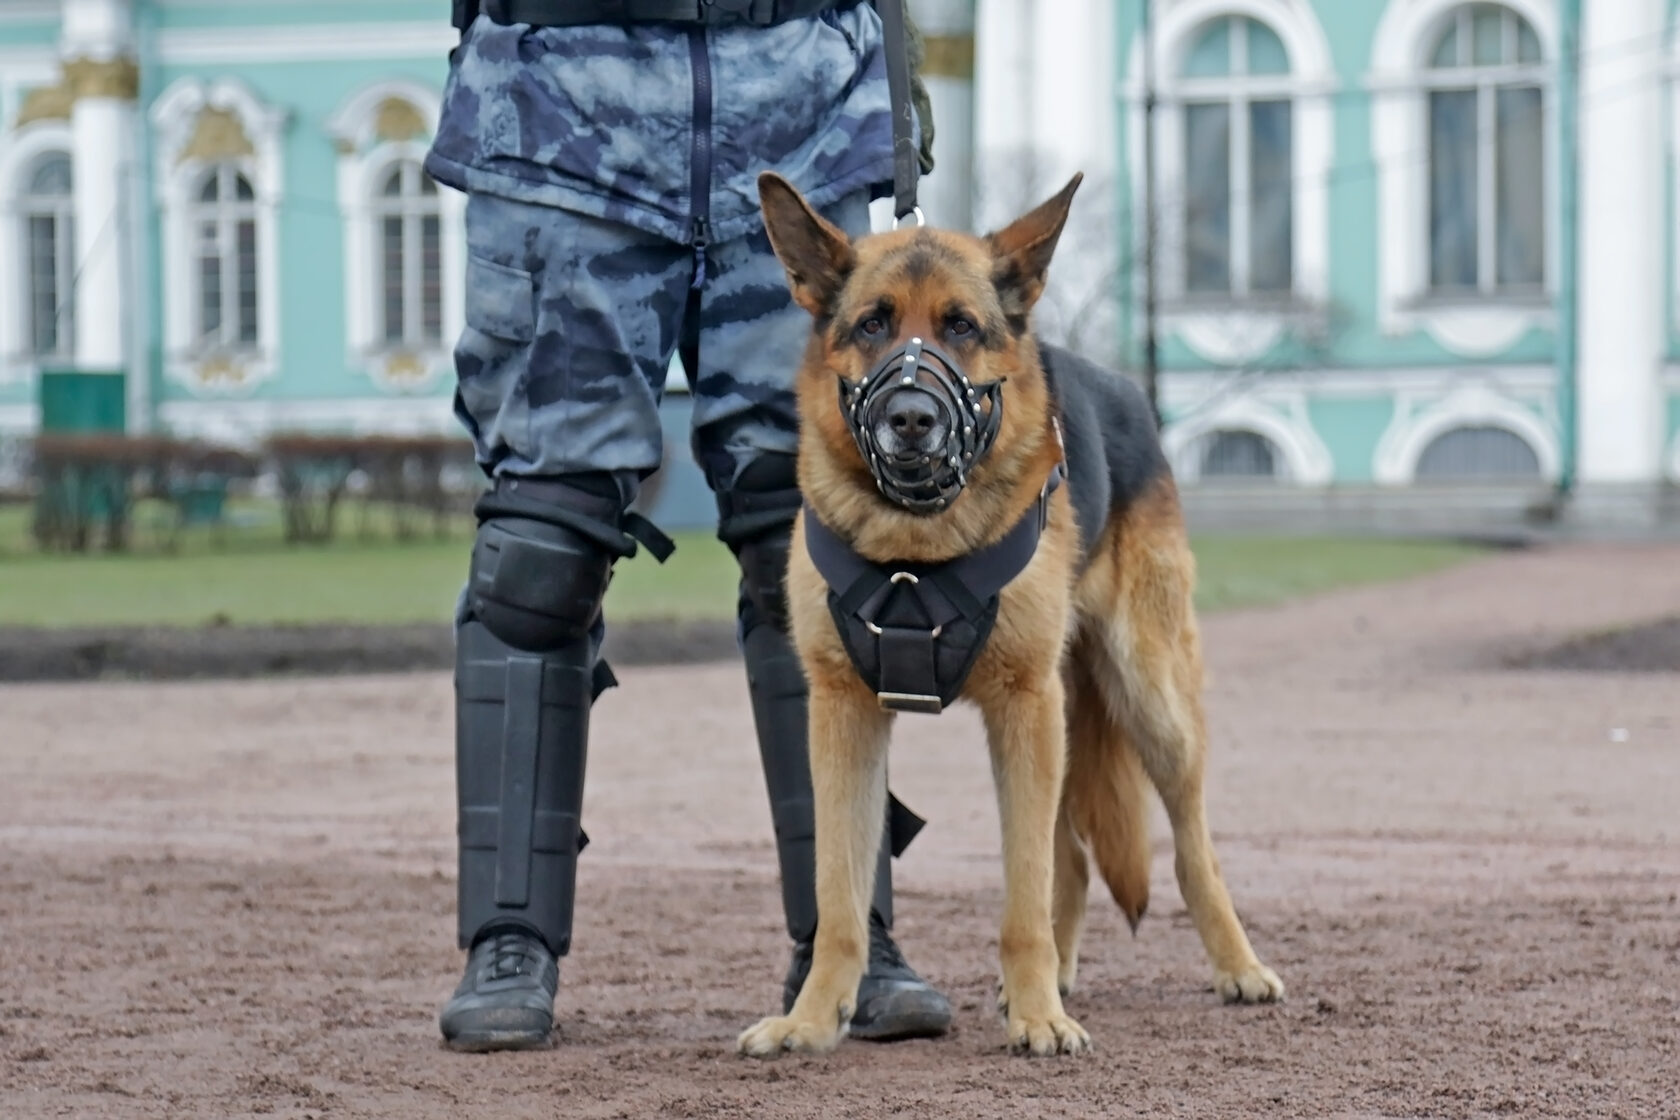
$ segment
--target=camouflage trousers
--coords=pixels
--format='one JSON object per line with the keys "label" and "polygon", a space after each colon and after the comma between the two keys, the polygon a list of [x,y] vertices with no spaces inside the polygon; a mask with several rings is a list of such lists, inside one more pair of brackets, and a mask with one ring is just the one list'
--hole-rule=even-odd
{"label": "camouflage trousers", "polygon": [[[811,328],[810,316],[791,301],[784,272],[762,229],[707,249],[700,269],[695,249],[624,225],[549,207],[472,193],[466,211],[468,251],[464,330],[456,346],[456,414],[471,435],[479,463],[496,476],[551,477],[608,471],[616,480],[625,506],[663,458],[659,407],[673,354],[680,352],[693,396],[693,452],[714,492],[727,492],[747,465],[763,454],[794,454],[798,430],[793,383]],[[868,194],[860,191],[826,208],[825,217],[854,236],[869,231]]]}

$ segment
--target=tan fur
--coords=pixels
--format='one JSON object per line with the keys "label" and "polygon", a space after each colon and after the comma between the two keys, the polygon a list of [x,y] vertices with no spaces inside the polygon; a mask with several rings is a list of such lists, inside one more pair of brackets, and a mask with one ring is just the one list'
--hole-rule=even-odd
{"label": "tan fur", "polygon": [[[1201,791],[1207,740],[1200,699],[1202,668],[1192,598],[1194,567],[1171,477],[1166,476],[1102,527],[1092,560],[1079,575],[1079,535],[1066,487],[1052,496],[1049,524],[1027,569],[1002,591],[997,622],[962,694],[982,711],[996,784],[1003,836],[1005,903],[1000,930],[1001,1004],[1012,1049],[1035,1054],[1078,1053],[1090,1042],[1061,1004],[1075,977],[1091,860],[1135,929],[1149,902],[1148,789],[1159,792],[1172,823],[1177,879],[1225,999],[1251,1002],[1281,998],[1283,985],[1254,955],[1223,884],[1207,828]],[[1031,507],[1060,452],[1047,385],[1021,327],[1037,296],[1078,178],[1057,197],[988,239],[924,230],[878,235],[850,244],[780,179],[765,175],[760,184],[767,227],[796,297],[817,322],[800,375],[800,487],[812,508],[862,555],[877,560],[941,561],[996,541]],[[742,1052],[763,1056],[785,1049],[827,1050],[842,1038],[866,964],[868,907],[885,796],[886,749],[893,719],[859,678],[827,613],[827,591],[796,525],[788,578],[791,629],[811,687],[809,732],[816,819],[819,924],[811,973],[789,1015],[761,1020],[738,1040]],[[835,377],[860,378],[877,354],[913,335],[931,338],[957,355],[974,381],[1008,376],[998,440],[951,507],[935,516],[913,515],[880,499],[836,404]],[[858,345],[849,326],[884,297],[894,309],[889,339]],[[945,334],[953,306],[983,329],[987,345]]]}

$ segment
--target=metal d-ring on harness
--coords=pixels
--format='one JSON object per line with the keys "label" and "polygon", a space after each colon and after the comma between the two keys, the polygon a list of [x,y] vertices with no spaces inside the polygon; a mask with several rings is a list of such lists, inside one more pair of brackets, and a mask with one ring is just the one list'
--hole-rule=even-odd
{"label": "metal d-ring on harness", "polygon": [[872,562],[862,557],[806,504],[804,522],[807,549],[830,590],[827,603],[843,644],[862,679],[875,691],[883,709],[937,714],[957,699],[995,624],[1001,591],[1028,566],[1048,523],[1049,499],[1065,478],[1065,465],[1059,461],[1048,477],[1036,502],[1003,538],[984,549],[940,563]]}

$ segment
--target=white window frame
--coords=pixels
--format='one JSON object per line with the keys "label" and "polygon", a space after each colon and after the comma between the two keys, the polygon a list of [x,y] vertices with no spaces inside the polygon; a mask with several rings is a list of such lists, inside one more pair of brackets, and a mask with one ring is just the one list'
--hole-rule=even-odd
{"label": "white window frame", "polygon": [[1534,395],[1542,402],[1539,415],[1517,393],[1494,385],[1471,383],[1460,385],[1445,395],[1405,390],[1396,394],[1393,417],[1373,452],[1373,477],[1378,486],[1392,487],[1411,486],[1417,481],[1416,469],[1423,452],[1441,434],[1460,427],[1490,426],[1504,428],[1525,441],[1535,452],[1540,464],[1540,483],[1553,483],[1559,478],[1561,459],[1555,415],[1555,394],[1548,383]]}
{"label": "white window frame", "polygon": [[[284,171],[282,145],[287,112],[261,102],[243,82],[229,77],[210,82],[185,77],[170,85],[151,107],[150,121],[157,134],[156,189],[162,212],[164,374],[199,396],[244,395],[279,372],[280,327],[278,214],[283,198]],[[251,186],[256,227],[258,336],[255,344],[217,344],[198,336],[199,306],[197,216],[203,205],[197,195],[211,169],[224,163],[239,171]],[[208,108],[229,112],[239,120],[254,152],[250,155],[204,159],[185,156],[202,112]]]}
{"label": "white window frame", "polygon": [[327,130],[338,150],[337,192],[343,230],[344,258],[346,362],[351,371],[367,376],[378,388],[394,393],[428,393],[453,376],[453,346],[464,327],[465,279],[465,196],[440,184],[437,195],[441,237],[442,335],[435,345],[420,347],[386,341],[383,332],[383,271],[380,259],[382,202],[379,192],[391,168],[405,161],[423,163],[429,144],[424,139],[382,140],[376,132],[380,106],[390,99],[404,102],[416,110],[430,133],[435,130],[441,109],[440,92],[415,81],[391,80],[363,87],[344,101],[327,122]]}
{"label": "white window frame", "polygon": [[[1328,41],[1309,0],[1188,0],[1169,6],[1153,0],[1157,11],[1152,62],[1157,96],[1154,151],[1157,228],[1156,266],[1162,325],[1207,360],[1236,365],[1260,356],[1293,327],[1312,331],[1323,324],[1329,299],[1328,177],[1334,152],[1333,94],[1338,84]],[[1184,155],[1186,102],[1229,98],[1245,101],[1288,98],[1292,103],[1292,289],[1287,293],[1269,293],[1222,302],[1208,295],[1187,296],[1185,280]],[[1212,20],[1242,16],[1265,25],[1283,42],[1291,66],[1288,75],[1212,78],[1180,78],[1185,59]],[[1140,203],[1144,189],[1142,42],[1134,44],[1129,64],[1127,86],[1135,245],[1142,245],[1148,219]]]}
{"label": "white window frame", "polygon": [[[432,182],[430,193],[426,189],[428,178],[419,159],[399,159],[386,164],[377,177],[380,187],[372,202],[379,243],[379,256],[376,273],[380,291],[380,336],[386,345],[418,350],[442,348],[441,210],[440,187]],[[429,219],[437,224],[437,250],[439,261],[435,338],[428,335],[425,281],[426,223]],[[388,227],[393,220],[399,223],[398,243],[401,291],[400,321],[392,334],[387,273]],[[398,193],[392,194],[385,190],[394,176],[398,181]]]}
{"label": "white window frame", "polygon": [[[193,241],[193,331],[198,347],[212,353],[244,353],[254,345],[243,339],[242,310],[239,299],[239,226],[247,221],[256,226],[257,214],[254,191],[237,160],[208,164],[194,192],[193,208],[189,218]],[[213,227],[217,262],[220,302],[214,338],[203,321],[204,293],[201,289],[206,227]],[[204,201],[200,194],[213,178],[218,183],[218,197],[213,201]],[[242,181],[252,190],[252,199],[239,199],[236,185]],[[256,334],[261,337],[261,299],[254,309]],[[259,259],[253,261],[259,273],[261,264]]]}
{"label": "white window frame", "polygon": [[[1505,351],[1531,329],[1552,327],[1558,270],[1557,152],[1553,137],[1556,92],[1548,69],[1557,57],[1558,24],[1552,0],[1488,0],[1526,19],[1539,38],[1542,59],[1536,68],[1546,124],[1544,285],[1532,294],[1497,289],[1460,295],[1432,290],[1430,272],[1429,195],[1430,144],[1428,94],[1433,88],[1466,88],[1479,68],[1436,70],[1430,56],[1458,9],[1475,0],[1390,0],[1375,33],[1371,69],[1367,82],[1373,94],[1371,151],[1378,168],[1378,320],[1381,331],[1393,337],[1423,331],[1446,349],[1463,356],[1490,357]],[[1486,176],[1478,189],[1491,189],[1491,178]]]}
{"label": "white window frame", "polygon": [[[1422,79],[1426,109],[1430,95],[1439,92],[1470,92],[1476,96],[1477,135],[1477,291],[1484,296],[1496,298],[1526,295],[1526,290],[1498,285],[1497,96],[1501,89],[1538,87],[1541,96],[1543,129],[1550,120],[1549,76],[1543,60],[1535,63],[1441,67],[1427,62]],[[1521,19],[1515,8],[1498,0],[1468,0],[1437,23],[1435,40],[1427,46],[1431,53],[1447,30],[1448,21],[1458,19],[1458,35],[1465,36],[1469,12],[1476,2],[1488,2]],[[1463,291],[1435,289],[1431,279],[1427,298],[1462,298]],[[1542,283],[1533,291],[1537,296],[1546,292],[1549,282],[1548,259],[1542,263]],[[1427,159],[1433,161],[1432,138],[1426,120]],[[1543,190],[1543,215],[1553,201]],[[1552,148],[1547,135],[1542,158]],[[1549,230],[1540,230],[1544,245]],[[1427,245],[1426,252],[1433,253],[1433,245]],[[1432,273],[1432,259],[1426,263]]]}
{"label": "white window frame", "polygon": [[1187,487],[1200,483],[1202,440],[1220,430],[1248,431],[1267,439],[1273,446],[1278,472],[1273,476],[1278,486],[1312,488],[1327,486],[1333,482],[1334,460],[1311,422],[1308,393],[1301,389],[1270,388],[1205,406],[1194,405],[1166,427],[1161,441],[1175,478]]}
{"label": "white window frame", "polygon": [[[0,383],[34,377],[41,364],[33,352],[28,284],[22,283],[28,246],[23,205],[29,181],[42,159],[52,155],[72,155],[71,135],[67,121],[50,120],[33,123],[7,137],[0,147],[0,267],[6,271],[0,278]],[[69,349],[54,357],[55,361],[74,360],[74,331],[64,340]]]}

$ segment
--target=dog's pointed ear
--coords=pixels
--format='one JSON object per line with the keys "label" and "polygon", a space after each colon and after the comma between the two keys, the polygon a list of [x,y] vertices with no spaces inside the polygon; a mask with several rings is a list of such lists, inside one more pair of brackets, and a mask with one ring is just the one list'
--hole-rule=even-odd
{"label": "dog's pointed ear", "polygon": [[1048,268],[1060,235],[1064,227],[1074,195],[1082,181],[1083,173],[1076,173],[1059,193],[1005,228],[988,236],[987,241],[993,255],[992,279],[1001,299],[1006,315],[1018,330],[1024,329],[1026,316],[1043,292]]}
{"label": "dog's pointed ear", "polygon": [[790,289],[795,302],[816,317],[825,317],[854,265],[856,256],[846,235],[816,212],[787,180],[772,172],[763,172],[758,179],[762,214],[771,246],[787,272]]}

